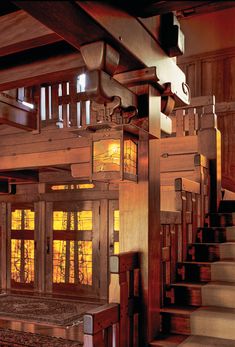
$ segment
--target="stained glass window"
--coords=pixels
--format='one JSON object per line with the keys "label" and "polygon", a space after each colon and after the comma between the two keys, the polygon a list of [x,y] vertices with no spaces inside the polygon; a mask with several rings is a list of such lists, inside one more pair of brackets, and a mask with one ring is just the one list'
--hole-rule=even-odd
{"label": "stained glass window", "polygon": [[29,210],[31,209],[19,210],[21,209],[17,209],[14,211],[12,211],[11,217],[11,229],[14,230],[34,230],[34,211]]}
{"label": "stained glass window", "polygon": [[[34,222],[34,212],[29,209],[17,209],[11,213],[11,227],[12,231],[11,250],[11,277],[15,282],[24,283],[30,283],[34,281],[34,242],[33,238]],[[21,230],[32,230],[32,239],[14,239],[14,234]]]}
{"label": "stained glass window", "polygon": [[11,278],[16,281],[14,282],[26,283],[30,283],[34,281],[34,241],[32,240],[20,240],[12,239],[11,242]]}
{"label": "stained glass window", "polygon": [[[53,240],[53,283],[72,283],[77,284],[92,285],[92,241],[72,240]],[[67,212],[63,211],[53,211],[53,230],[76,231],[92,231],[92,211]],[[79,238],[79,234],[75,235],[74,237]]]}

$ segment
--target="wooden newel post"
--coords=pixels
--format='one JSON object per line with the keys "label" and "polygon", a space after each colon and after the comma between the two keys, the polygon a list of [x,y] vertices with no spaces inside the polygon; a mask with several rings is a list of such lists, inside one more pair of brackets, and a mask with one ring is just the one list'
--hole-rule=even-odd
{"label": "wooden newel post", "polygon": [[118,274],[119,278],[120,294],[120,321],[119,326],[120,332],[119,341],[120,347],[135,347],[139,346],[139,316],[140,308],[139,285],[139,256],[137,252],[129,252],[125,253],[122,253],[118,255],[112,255],[110,258],[110,273],[114,275]]}
{"label": "wooden newel post", "polygon": [[203,113],[200,120],[200,127],[198,132],[199,140],[199,152],[208,158],[210,162],[210,175],[211,179],[210,200],[210,205],[209,212],[217,212],[221,198],[221,136],[220,132],[217,128],[217,117],[215,113],[215,100],[212,105],[206,106],[203,109]]}

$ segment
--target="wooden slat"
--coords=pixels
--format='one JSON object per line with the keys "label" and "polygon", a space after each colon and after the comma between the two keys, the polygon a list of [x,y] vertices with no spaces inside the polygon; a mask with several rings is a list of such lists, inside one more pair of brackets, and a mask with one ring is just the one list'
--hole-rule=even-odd
{"label": "wooden slat", "polygon": [[1,157],[0,170],[11,170],[29,168],[33,168],[49,166],[58,165],[69,164],[73,163],[86,162],[88,157],[90,158],[90,147],[85,147],[83,148],[79,148],[67,149],[55,151],[35,153],[30,153],[22,155],[9,156],[5,156]]}
{"label": "wooden slat", "polygon": [[161,225],[166,224],[181,224],[181,212],[179,211],[161,211],[160,215],[161,221],[160,219]]}
{"label": "wooden slat", "polygon": [[165,153],[171,154],[196,153],[198,152],[198,137],[196,136],[184,136],[186,137],[181,137],[180,139],[176,137],[162,138],[160,141],[161,155]]}
{"label": "wooden slat", "polygon": [[2,34],[0,38],[0,56],[8,55],[25,50],[36,47],[62,40],[59,36],[36,20],[25,12],[21,10],[0,17],[0,26]]}
{"label": "wooden slat", "polygon": [[167,158],[161,157],[160,160],[160,167],[161,173],[169,172],[182,171],[190,171],[194,170],[195,166],[194,161],[194,154],[184,154],[182,155],[172,155],[165,157]]}
{"label": "wooden slat", "polygon": [[200,183],[189,180],[185,178],[177,178],[175,181],[175,190],[178,191],[185,191],[194,193],[199,194],[200,194]]}

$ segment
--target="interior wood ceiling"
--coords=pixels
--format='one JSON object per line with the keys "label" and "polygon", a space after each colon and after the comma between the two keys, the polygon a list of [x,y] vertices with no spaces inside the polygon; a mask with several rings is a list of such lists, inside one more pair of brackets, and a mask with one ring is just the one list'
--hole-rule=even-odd
{"label": "interior wood ceiling", "polygon": [[[182,17],[186,17],[200,14],[212,12],[232,7],[235,7],[235,1],[172,1],[150,0],[135,0],[134,5],[132,1],[120,0],[105,0],[102,2],[106,2],[112,4],[121,8],[136,16],[143,17],[148,17],[165,13],[173,11],[176,11],[178,15]],[[0,16],[19,10],[19,8],[9,0],[0,1]],[[73,0],[70,1],[73,2]]]}

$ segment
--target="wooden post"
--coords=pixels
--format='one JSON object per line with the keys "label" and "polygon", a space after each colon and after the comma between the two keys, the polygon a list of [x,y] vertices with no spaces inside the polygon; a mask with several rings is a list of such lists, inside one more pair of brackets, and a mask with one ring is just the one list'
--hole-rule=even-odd
{"label": "wooden post", "polygon": [[[142,335],[143,339],[141,346],[152,340],[158,334],[160,327],[160,316],[159,312],[160,304],[160,292],[161,288],[160,283],[160,217],[160,169],[159,165],[160,151],[158,139],[149,141],[145,139],[140,139],[138,146],[139,155],[138,178],[138,184],[132,183],[121,184],[119,194],[120,218],[120,251],[138,251],[141,255],[140,267],[141,271],[143,302],[143,316],[141,319],[144,331]],[[160,136],[160,98],[153,87],[148,86],[149,100],[149,132],[159,138]]]}
{"label": "wooden post", "polygon": [[1,276],[0,281],[1,289],[2,291],[6,291],[7,287],[7,227],[6,218],[7,204],[5,203],[1,203],[1,236],[0,241],[1,239],[0,249],[0,253],[1,255],[0,260]]}
{"label": "wooden post", "polygon": [[199,152],[205,156],[210,160],[210,175],[211,179],[210,202],[210,212],[217,212],[221,198],[221,136],[220,132],[217,128],[217,117],[215,113],[215,104],[203,107],[203,113],[201,118],[200,127],[198,134],[199,138]]}

